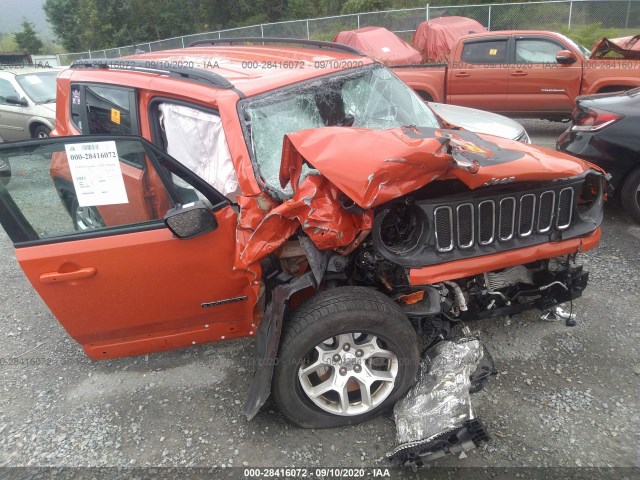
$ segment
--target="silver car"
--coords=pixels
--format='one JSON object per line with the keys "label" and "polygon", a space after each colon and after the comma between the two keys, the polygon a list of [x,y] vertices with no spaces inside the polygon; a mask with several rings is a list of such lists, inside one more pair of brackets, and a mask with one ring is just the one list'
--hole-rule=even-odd
{"label": "silver car", "polygon": [[56,77],[60,70],[48,68],[16,67],[4,68],[0,66],[0,136],[6,141],[11,141],[35,138],[46,138],[55,125],[55,117]]}
{"label": "silver car", "polygon": [[516,121],[504,116],[497,114],[480,110],[454,105],[428,102],[429,106],[439,118],[449,125],[461,128],[475,133],[488,134],[496,136],[519,141],[525,143],[531,143],[529,136],[524,127]]}
{"label": "silver car", "polygon": [[[11,175],[11,168],[8,159],[0,157],[0,185],[8,185]],[[3,141],[2,137],[0,137],[0,143],[4,142]]]}

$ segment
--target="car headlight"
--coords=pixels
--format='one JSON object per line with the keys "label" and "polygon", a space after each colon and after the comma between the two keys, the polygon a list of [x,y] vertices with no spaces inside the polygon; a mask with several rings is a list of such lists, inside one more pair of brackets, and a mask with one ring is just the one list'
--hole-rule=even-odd
{"label": "car headlight", "polygon": [[523,142],[521,143],[531,144],[531,141],[529,136],[526,130],[524,128],[523,131],[516,139],[518,141]]}

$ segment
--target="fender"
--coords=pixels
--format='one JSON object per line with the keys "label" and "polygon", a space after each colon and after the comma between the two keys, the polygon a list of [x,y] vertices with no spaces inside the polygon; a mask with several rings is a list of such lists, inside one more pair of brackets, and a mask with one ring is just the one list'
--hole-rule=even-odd
{"label": "fender", "polygon": [[613,79],[609,78],[604,78],[593,83],[583,95],[587,95],[594,94],[598,93],[600,89],[612,86],[618,86],[625,87],[629,89],[635,88],[640,86],[640,81],[634,81],[630,78],[621,79],[617,81]]}

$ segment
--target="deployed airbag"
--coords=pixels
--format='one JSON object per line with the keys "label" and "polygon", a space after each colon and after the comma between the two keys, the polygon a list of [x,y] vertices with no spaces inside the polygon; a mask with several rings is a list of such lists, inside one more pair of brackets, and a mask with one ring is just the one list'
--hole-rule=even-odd
{"label": "deployed airbag", "polygon": [[[223,194],[234,201],[238,192],[238,180],[231,157],[222,126],[221,119],[216,115],[185,106],[168,103],[163,103],[158,106],[161,115],[160,122],[166,136],[167,144],[167,153],[180,162]],[[178,185],[180,179],[174,179]],[[188,188],[186,184],[181,186]]]}

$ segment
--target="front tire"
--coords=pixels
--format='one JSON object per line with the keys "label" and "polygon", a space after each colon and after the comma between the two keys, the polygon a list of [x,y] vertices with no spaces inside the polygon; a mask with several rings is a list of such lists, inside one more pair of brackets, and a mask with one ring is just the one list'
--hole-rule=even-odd
{"label": "front tire", "polygon": [[11,167],[10,163],[8,159],[0,159],[0,183],[5,186],[7,186],[11,179]]}
{"label": "front tire", "polygon": [[638,223],[640,223],[640,168],[637,168],[628,175],[624,182],[620,196],[622,204],[626,212]]}
{"label": "front tire", "polygon": [[290,422],[305,428],[329,428],[356,424],[375,417],[397,401],[414,383],[419,364],[418,342],[416,332],[402,311],[386,296],[370,288],[358,287],[341,287],[321,292],[297,309],[284,328],[272,386],[273,395],[278,408]]}
{"label": "front tire", "polygon": [[71,203],[70,213],[72,217],[73,225],[75,230],[80,232],[84,231],[93,230],[104,227],[105,225],[103,220],[97,209],[94,207],[80,207],[77,198],[74,196]]}
{"label": "front tire", "polygon": [[50,134],[50,129],[47,127],[43,125],[39,125],[37,126],[36,126],[33,132],[33,138],[36,139],[40,139],[49,138]]}

